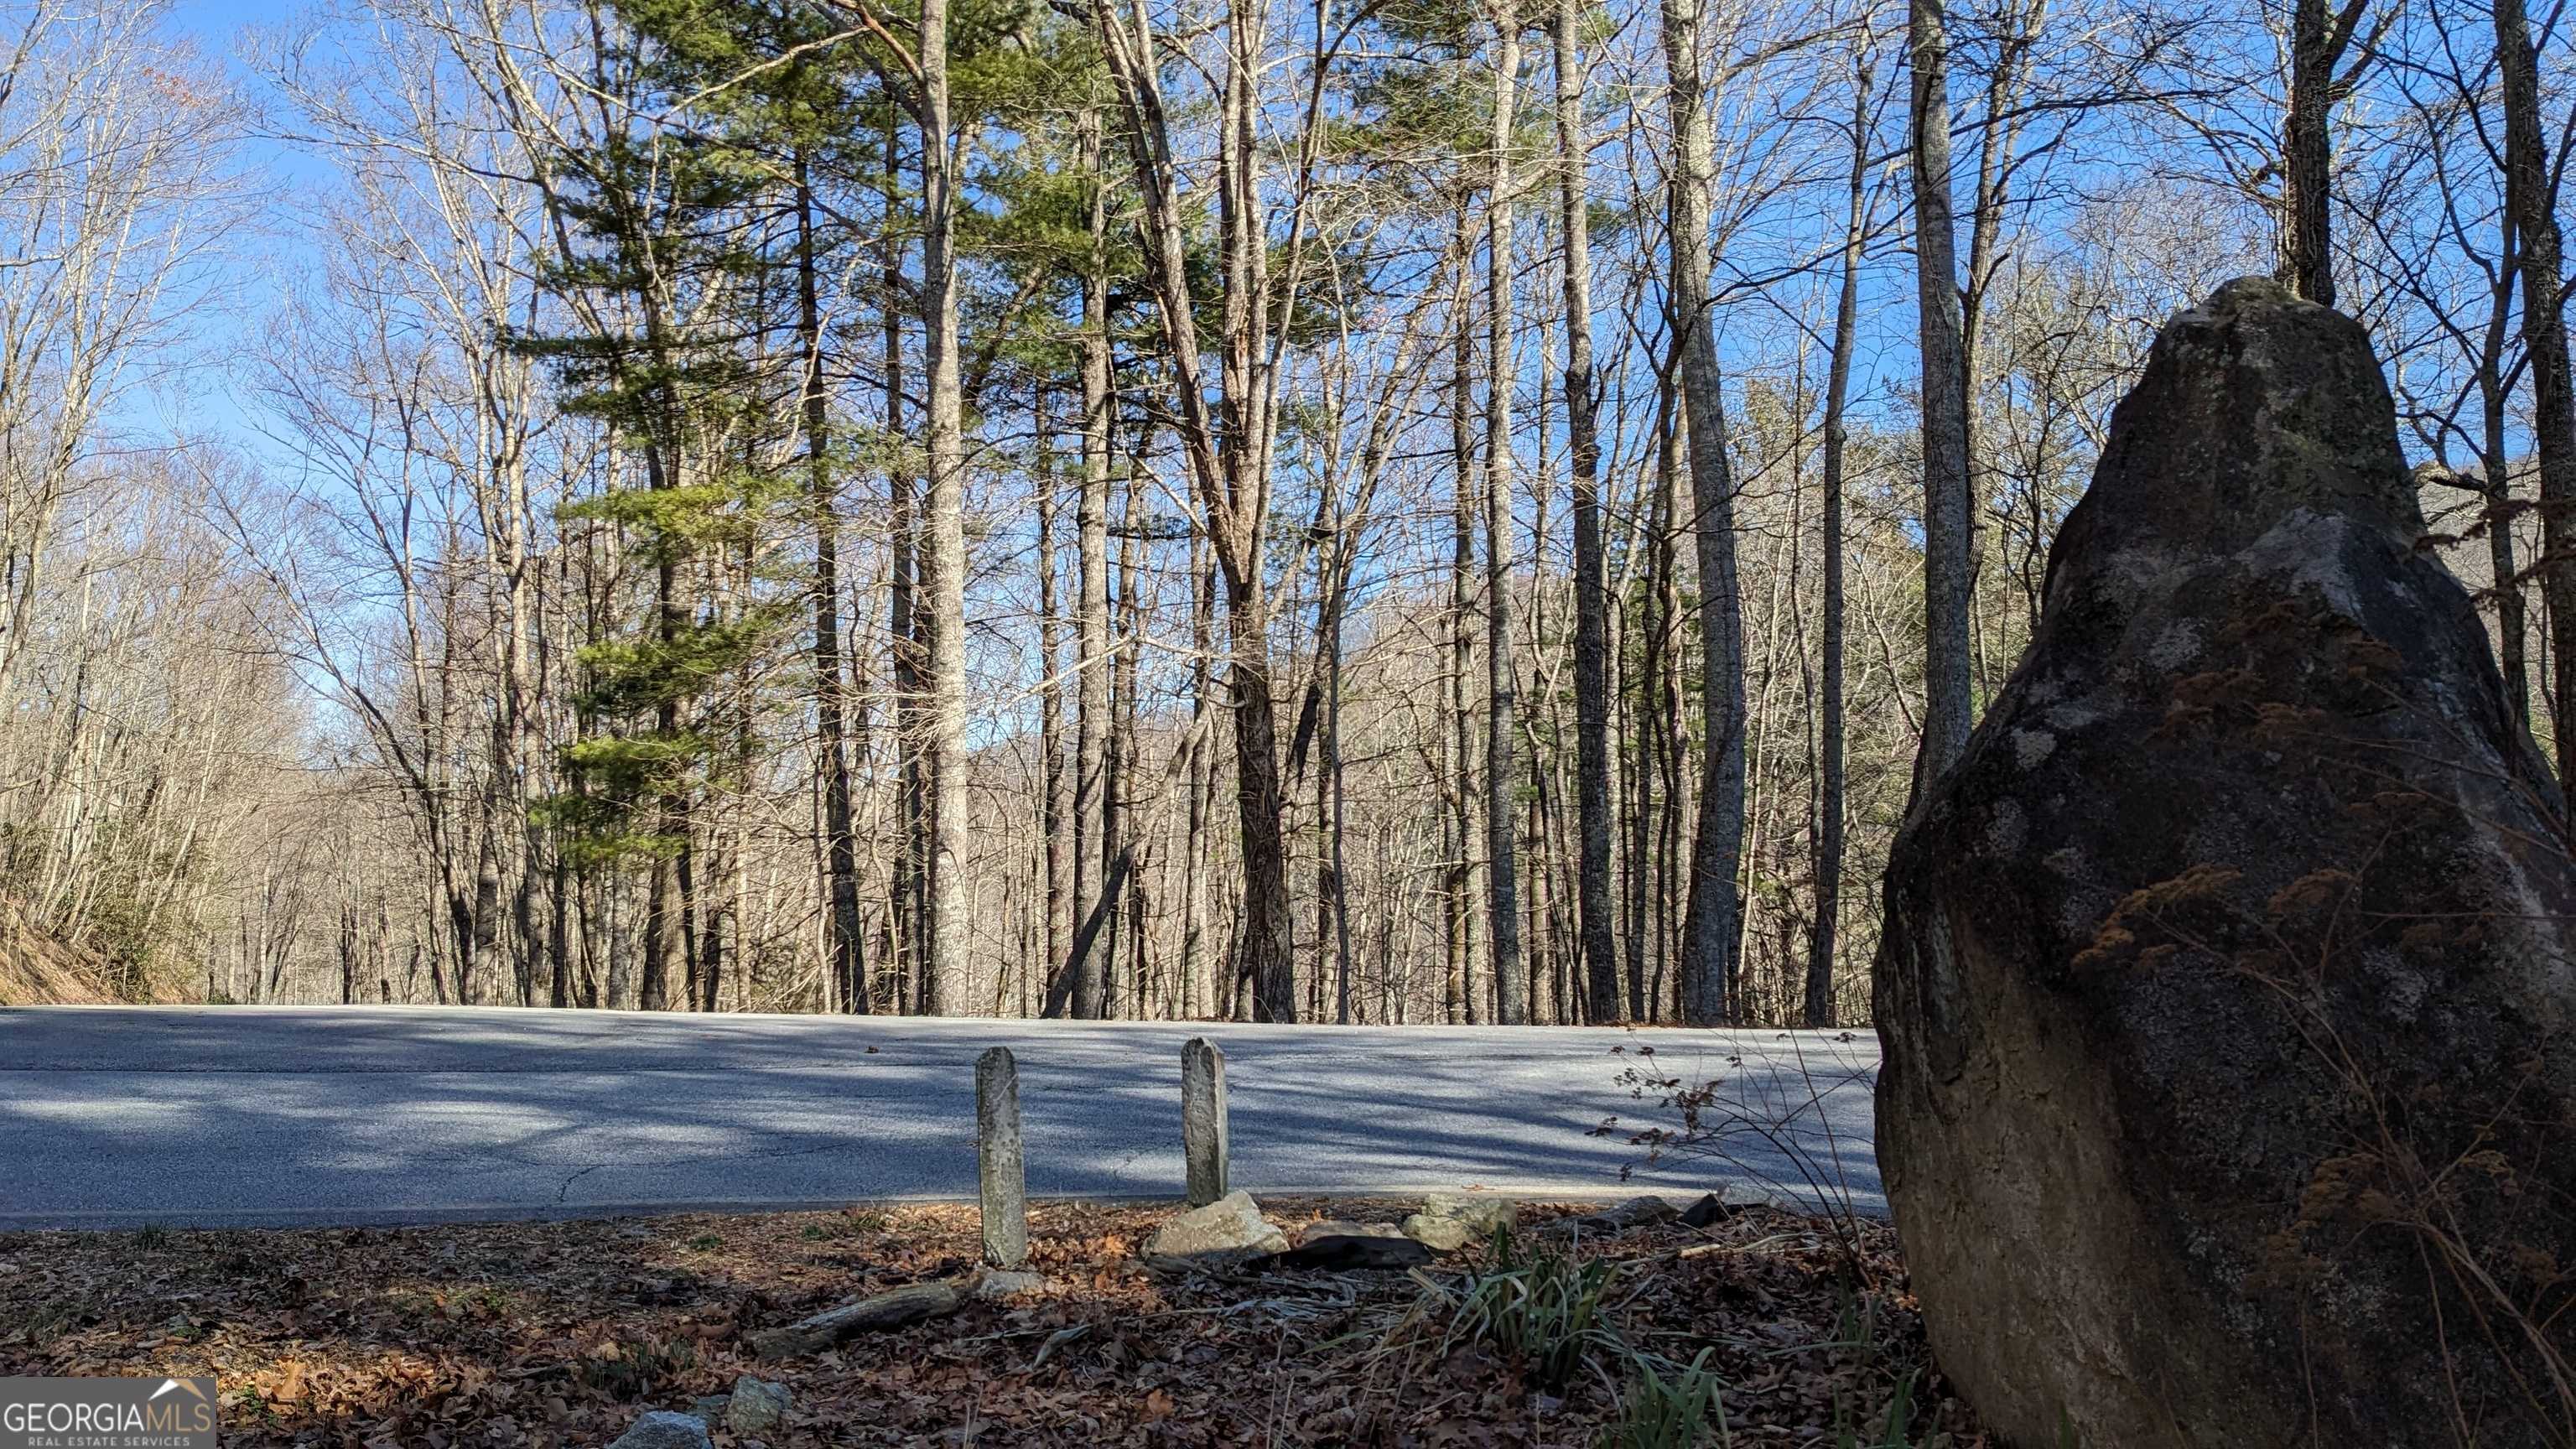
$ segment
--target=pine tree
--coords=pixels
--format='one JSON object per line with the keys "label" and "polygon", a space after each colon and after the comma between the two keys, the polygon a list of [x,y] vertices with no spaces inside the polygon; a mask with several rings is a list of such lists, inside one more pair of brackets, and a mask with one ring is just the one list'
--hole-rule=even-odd
{"label": "pine tree", "polygon": [[[764,551],[799,480],[775,464],[763,430],[782,380],[763,348],[762,284],[776,260],[763,246],[781,187],[773,158],[800,107],[779,101],[794,76],[774,78],[768,92],[716,98],[703,125],[639,125],[552,158],[566,185],[552,198],[571,240],[544,275],[585,326],[553,335],[513,335],[509,345],[552,362],[565,388],[566,411],[597,419],[636,467],[564,513],[610,531],[651,575],[649,603],[632,628],[582,651],[584,733],[562,751],[573,790],[541,807],[583,863],[646,862],[650,872],[639,1005],[670,1006],[674,958],[684,961],[692,1004],[711,1008],[716,996],[715,931],[701,929],[700,810],[708,794],[751,764],[749,703],[737,681],[782,637],[789,607],[747,588],[765,569]],[[627,38],[607,50],[612,87],[634,116],[654,115],[705,88],[707,75],[737,73],[748,50],[744,12],[666,0],[640,0],[629,8]]]}

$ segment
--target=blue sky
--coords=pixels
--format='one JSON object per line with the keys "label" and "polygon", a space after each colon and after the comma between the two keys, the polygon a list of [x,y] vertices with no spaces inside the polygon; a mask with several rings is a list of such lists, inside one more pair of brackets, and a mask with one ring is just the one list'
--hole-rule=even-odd
{"label": "blue sky", "polygon": [[[327,182],[330,168],[309,155],[256,131],[239,144],[250,204],[246,225],[233,246],[199,329],[204,346],[172,382],[129,406],[137,422],[153,429],[216,437],[273,467],[287,459],[260,431],[244,359],[257,342],[281,287],[290,283],[310,256],[299,237],[292,204],[299,188]],[[254,104],[259,89],[238,51],[248,29],[289,22],[312,7],[259,0],[178,0],[169,13],[172,28],[195,41],[205,59],[221,68]]]}

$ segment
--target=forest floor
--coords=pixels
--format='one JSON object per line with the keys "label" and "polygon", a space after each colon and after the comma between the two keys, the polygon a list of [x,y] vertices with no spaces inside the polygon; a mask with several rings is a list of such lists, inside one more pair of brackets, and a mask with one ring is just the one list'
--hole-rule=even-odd
{"label": "forest floor", "polygon": [[[0,1234],[0,1374],[214,1376],[230,1446],[605,1446],[647,1409],[686,1409],[748,1374],[784,1385],[794,1397],[784,1424],[756,1436],[715,1429],[717,1445],[1683,1445],[1687,1437],[1613,1436],[1687,1387],[1695,1358],[1719,1393],[1705,1442],[1732,1446],[1973,1445],[1981,1441],[1933,1376],[1888,1226],[1749,1207],[1698,1230],[1669,1224],[1592,1238],[1544,1231],[1545,1220],[1586,1209],[1526,1207],[1506,1258],[1482,1244],[1410,1271],[1158,1275],[1139,1264],[1137,1248],[1177,1208],[1048,1203],[1032,1207],[1031,1262],[1048,1287],[798,1359],[756,1361],[747,1335],[870,1293],[969,1271],[978,1251],[976,1210],[962,1204],[421,1228]],[[1262,1211],[1285,1228],[1323,1216],[1392,1223],[1418,1203],[1272,1199]],[[1599,1302],[1586,1328],[1548,1306]]]}

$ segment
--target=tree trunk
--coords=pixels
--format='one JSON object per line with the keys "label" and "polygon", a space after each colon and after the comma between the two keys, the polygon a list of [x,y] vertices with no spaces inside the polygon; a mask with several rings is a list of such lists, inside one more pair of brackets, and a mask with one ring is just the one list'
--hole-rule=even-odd
{"label": "tree trunk", "polygon": [[1913,791],[1917,797],[1963,752],[1972,724],[1970,609],[1972,579],[1966,381],[1952,203],[1945,0],[1910,0],[1912,180],[1917,228],[1917,292],[1920,333],[1925,556],[1926,712]]}
{"label": "tree trunk", "polygon": [[2331,308],[2336,302],[2330,255],[2331,107],[2336,53],[2327,0],[2293,0],[2291,72],[2282,135],[2282,221],[2278,277],[2298,295]]}
{"label": "tree trunk", "polygon": [[1322,767],[1330,783],[1327,893],[1332,924],[1337,988],[1336,1022],[1347,1025],[1354,1020],[1348,881],[1345,850],[1346,826],[1343,767],[1340,744],[1342,645],[1339,595],[1342,587],[1337,581],[1332,623],[1328,634],[1326,690]]}
{"label": "tree trunk", "polygon": [[[1033,420],[1036,454],[1033,487],[1036,505],[1040,599],[1040,674],[1041,833],[1039,866],[1044,878],[1044,929],[1033,959],[1042,974],[1053,976],[1069,958],[1072,901],[1070,876],[1074,865],[1067,841],[1072,808],[1064,757],[1060,602],[1058,586],[1057,506],[1050,419],[1041,387]],[[1025,976],[1030,967],[1026,958],[1019,964]]]}
{"label": "tree trunk", "polygon": [[2576,457],[2576,382],[2572,382],[2564,308],[2562,246],[2554,183],[2540,115],[2540,77],[2522,0],[2495,0],[2494,20],[2505,111],[2506,206],[2519,239],[2523,333],[2533,401],[2532,431],[2538,466],[2538,492],[2543,532],[2541,582],[2544,607],[2548,615],[2555,755],[2564,780],[2576,758],[2576,611]]}
{"label": "tree trunk", "polygon": [[958,341],[958,279],[955,258],[956,192],[949,119],[947,0],[923,0],[919,32],[923,221],[922,319],[927,363],[928,443],[920,562],[925,599],[928,684],[922,752],[928,792],[928,894],[921,977],[922,1011],[933,1016],[954,1014],[965,1007],[968,925],[966,862],[968,823],[965,667],[962,399]]}
{"label": "tree trunk", "polygon": [[[1450,609],[1450,660],[1446,678],[1449,730],[1451,827],[1456,847],[1450,858],[1447,908],[1449,925],[1449,979],[1446,986],[1447,1020],[1474,1024],[1478,1019],[1478,957],[1472,900],[1475,864],[1474,795],[1475,762],[1467,684],[1473,658],[1473,572],[1476,507],[1473,439],[1471,430],[1473,366],[1466,265],[1463,260],[1453,301],[1453,350],[1450,407],[1453,498]],[[1464,197],[1455,213],[1460,257],[1471,255]]]}
{"label": "tree trunk", "polygon": [[[1097,177],[1102,162],[1098,117],[1087,110],[1080,120],[1080,163],[1090,177],[1086,210],[1091,249],[1082,280],[1084,317],[1080,341],[1080,367],[1083,393],[1082,480],[1076,518],[1079,541],[1077,651],[1079,672],[1074,801],[1075,863],[1075,921],[1086,920],[1097,899],[1107,860],[1106,750],[1110,730],[1109,685],[1107,522],[1111,436],[1111,396],[1106,261],[1106,188]],[[1087,953],[1068,962],[1074,1016],[1098,1020],[1106,1010],[1109,958],[1105,953]]]}
{"label": "tree trunk", "polygon": [[1681,1014],[1687,1024],[1705,1026],[1725,1021],[1741,916],[1736,884],[1743,847],[1746,781],[1743,634],[1734,533],[1734,504],[1710,295],[1709,197],[1713,181],[1713,139],[1700,76],[1701,0],[1664,0],[1663,24],[1676,163],[1670,193],[1671,284],[1700,579],[1703,730],[1702,776],[1680,961]]}
{"label": "tree trunk", "polygon": [[1844,480],[1847,437],[1846,412],[1859,306],[1859,267],[1867,225],[1865,187],[1869,156],[1869,100],[1873,87],[1871,68],[1864,60],[1856,76],[1845,234],[1823,423],[1822,456],[1823,490],[1820,775],[1813,873],[1815,900],[1804,994],[1804,1020],[1809,1027],[1834,1026],[1833,983],[1844,842],[1845,779],[1844,654]]}
{"label": "tree trunk", "polygon": [[[638,990],[641,1010],[666,1010],[672,1005],[673,963],[690,950],[688,844],[691,828],[686,799],[676,791],[664,791],[655,799],[655,835],[682,842],[677,850],[655,852],[645,923],[644,958]],[[655,580],[656,635],[666,651],[673,648],[685,622],[673,550],[658,550]],[[662,462],[662,446],[647,446],[646,457],[651,485],[658,490],[673,486],[676,461]],[[673,739],[679,734],[677,701],[665,698],[656,708],[655,729],[660,738]],[[460,982],[460,1003],[467,998]]]}
{"label": "tree trunk", "polygon": [[[1132,791],[1140,763],[1136,731],[1138,639],[1144,631],[1140,582],[1146,467],[1129,467],[1121,508],[1120,542],[1116,564],[1118,621],[1109,628],[1109,653],[1100,666],[1111,687],[1104,725],[1107,735],[1102,789],[1101,844],[1112,857],[1133,861],[1144,845],[1140,823],[1131,818]],[[1137,908],[1147,885],[1141,869],[1130,868],[1106,892],[1106,928],[1087,956],[1097,962],[1103,1016],[1116,1019],[1122,1011],[1142,1019],[1141,972],[1130,972],[1123,1003],[1118,978],[1122,945],[1141,959],[1142,943],[1137,940]],[[1118,914],[1123,906],[1129,922],[1122,932]],[[1150,440],[1139,440],[1140,453],[1150,448]]]}
{"label": "tree trunk", "polygon": [[1654,1020],[1659,994],[1650,988],[1650,976],[1659,981],[1660,953],[1657,890],[1669,856],[1654,848],[1660,839],[1655,828],[1655,789],[1664,777],[1660,766],[1672,742],[1663,722],[1661,675],[1670,630],[1672,553],[1670,534],[1679,461],[1674,435],[1679,426],[1676,390],[1668,371],[1658,381],[1655,421],[1656,457],[1654,476],[1638,511],[1648,516],[1643,545],[1648,560],[1643,624],[1635,630],[1638,661],[1628,709],[1639,743],[1637,764],[1629,773],[1627,905],[1629,922],[1624,957],[1627,968],[1628,1012],[1632,1020]]}
{"label": "tree trunk", "polygon": [[1589,1022],[1614,1023],[1624,1016],[1613,918],[1610,760],[1609,629],[1610,604],[1601,516],[1600,453],[1596,412],[1586,171],[1588,152],[1581,111],[1585,69],[1579,48],[1580,0],[1558,0],[1553,26],[1566,348],[1563,383],[1571,454],[1575,608],[1574,660],[1578,770],[1578,913]]}
{"label": "tree trunk", "polygon": [[1187,784],[1182,953],[1184,1017],[1213,1017],[1220,1014],[1215,945],[1208,930],[1209,904],[1207,898],[1213,769],[1203,718],[1212,701],[1212,677],[1209,661],[1212,652],[1215,584],[1203,536],[1193,533],[1190,550],[1192,592],[1191,719]]}
{"label": "tree trunk", "polygon": [[[898,788],[886,957],[895,1011],[917,1010],[916,980],[923,954],[927,814],[922,750],[924,670],[918,588],[919,531],[916,481],[900,460],[888,467],[888,630]],[[906,436],[902,251],[894,220],[898,204],[895,170],[900,130],[890,107],[885,130],[884,206],[887,218],[881,261],[881,354],[886,436]]]}
{"label": "tree trunk", "polygon": [[822,372],[822,343],[812,222],[813,200],[804,156],[796,160],[800,342],[804,348],[802,403],[807,448],[811,520],[815,535],[813,668],[817,721],[818,766],[822,774],[828,910],[824,927],[826,968],[842,1011],[865,1013],[869,1007],[863,948],[849,761],[845,738],[845,687],[840,636],[839,529],[833,470],[829,459],[828,408]]}
{"label": "tree trunk", "polygon": [[1295,1021],[1293,935],[1268,639],[1263,548],[1270,484],[1269,359],[1266,341],[1271,302],[1254,93],[1259,64],[1258,21],[1243,8],[1229,10],[1218,153],[1223,324],[1218,415],[1208,405],[1188,263],[1189,246],[1157,71],[1160,61],[1142,13],[1127,17],[1106,0],[1095,0],[1092,14],[1122,106],[1143,209],[1147,269],[1171,366],[1178,427],[1227,595],[1228,684],[1234,719],[1244,896],[1238,968],[1253,984],[1256,1019]]}
{"label": "tree trunk", "polygon": [[1658,719],[1653,733],[1660,772],[1656,892],[1650,915],[1657,936],[1648,991],[1650,1019],[1665,1020],[1678,1003],[1677,957],[1683,941],[1679,928],[1685,884],[1680,874],[1685,849],[1684,822],[1692,819],[1692,773],[1685,768],[1686,722],[1683,699],[1686,674],[1680,655],[1685,630],[1676,539],[1684,524],[1682,485],[1688,446],[1688,408],[1677,378],[1667,414],[1674,445],[1658,501],[1657,533],[1663,544],[1657,570],[1659,655],[1656,667]]}
{"label": "tree trunk", "polygon": [[1530,986],[1519,918],[1513,733],[1518,721],[1510,627],[1513,548],[1512,483],[1513,318],[1511,170],[1509,160],[1520,57],[1520,22],[1514,0],[1497,0],[1492,13],[1497,33],[1489,185],[1486,211],[1488,380],[1485,489],[1487,669],[1486,819],[1489,858],[1487,904],[1494,961],[1497,1023],[1512,1025],[1528,1023]]}
{"label": "tree trunk", "polygon": [[2505,371],[2509,343],[2515,334],[2515,303],[2518,280],[2518,231],[2510,209],[2498,213],[2499,250],[2488,290],[2489,311],[2481,338],[2474,380],[2479,393],[2481,430],[2477,446],[2480,473],[2476,484],[2455,476],[2454,484],[2480,490],[2497,614],[2497,660],[2509,706],[2523,730],[2531,730],[2526,599],[2517,556],[2507,421],[2510,387]]}

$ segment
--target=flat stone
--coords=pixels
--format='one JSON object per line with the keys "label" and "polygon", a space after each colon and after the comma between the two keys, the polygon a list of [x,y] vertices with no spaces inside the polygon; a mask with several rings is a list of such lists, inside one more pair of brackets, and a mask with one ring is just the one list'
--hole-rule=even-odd
{"label": "flat stone", "polygon": [[726,1426],[737,1435],[762,1434],[783,1424],[792,1402],[790,1391],[783,1385],[744,1374],[736,1379],[725,1416]]}
{"label": "flat stone", "polygon": [[1394,1225],[1377,1223],[1362,1223],[1344,1220],[1323,1219],[1300,1225],[1294,1230],[1292,1237],[1296,1246],[1303,1247],[1324,1239],[1369,1237],[1380,1238],[1399,1238],[1404,1236],[1400,1228]]}
{"label": "flat stone", "polygon": [[1204,1207],[1191,1209],[1165,1222],[1147,1242],[1142,1253],[1147,1264],[1168,1270],[1227,1269],[1289,1250],[1287,1235],[1261,1215],[1258,1205],[1249,1193],[1237,1190]]}
{"label": "flat stone", "polygon": [[1297,1246],[1275,1259],[1276,1265],[1284,1268],[1330,1270],[1365,1269],[1399,1270],[1429,1263],[1432,1249],[1410,1237],[1394,1225],[1324,1220],[1302,1226],[1297,1235]]}
{"label": "flat stone", "polygon": [[1616,1233],[1674,1221],[1682,1215],[1682,1209],[1667,1199],[1657,1196],[1641,1196],[1626,1200],[1610,1208],[1580,1217],[1560,1220],[1550,1226],[1558,1231],[1580,1230],[1589,1233]]}
{"label": "flat stone", "polygon": [[711,1429],[723,1422],[731,1399],[731,1394],[720,1393],[697,1398],[688,1412]]}
{"label": "flat stone", "polygon": [[658,1410],[642,1414],[626,1432],[610,1444],[609,1449],[712,1449],[712,1441],[706,1424],[692,1415]]}

